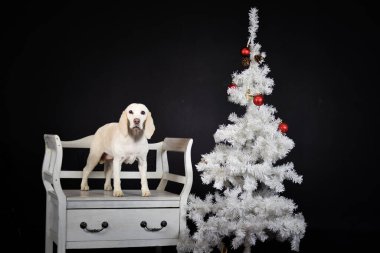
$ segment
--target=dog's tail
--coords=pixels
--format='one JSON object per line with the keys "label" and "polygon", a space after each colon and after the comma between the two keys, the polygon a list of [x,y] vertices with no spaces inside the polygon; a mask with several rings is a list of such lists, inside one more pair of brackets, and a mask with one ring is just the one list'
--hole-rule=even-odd
{"label": "dog's tail", "polygon": [[62,147],[67,148],[90,148],[93,140],[94,139],[94,135],[90,135],[90,136],[85,137],[81,139],[70,141],[61,141]]}

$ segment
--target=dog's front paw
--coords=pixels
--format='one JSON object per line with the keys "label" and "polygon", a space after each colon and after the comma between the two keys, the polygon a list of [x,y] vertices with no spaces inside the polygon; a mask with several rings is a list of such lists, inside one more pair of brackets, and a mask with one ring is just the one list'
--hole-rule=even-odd
{"label": "dog's front paw", "polygon": [[108,185],[104,185],[104,190],[107,191],[112,191],[113,189],[111,185],[110,184]]}
{"label": "dog's front paw", "polygon": [[89,186],[87,185],[81,185],[81,191],[89,191]]}
{"label": "dog's front paw", "polygon": [[122,190],[114,190],[113,192],[113,196],[116,197],[120,197],[124,196],[124,194]]}
{"label": "dog's front paw", "polygon": [[142,189],[142,195],[143,197],[147,197],[151,195],[150,191],[148,190],[150,189]]}

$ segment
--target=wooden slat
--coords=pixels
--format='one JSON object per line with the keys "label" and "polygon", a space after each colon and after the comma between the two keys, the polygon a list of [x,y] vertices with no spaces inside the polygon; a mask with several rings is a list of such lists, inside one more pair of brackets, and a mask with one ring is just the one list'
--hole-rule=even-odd
{"label": "wooden slat", "polygon": [[67,202],[67,209],[85,209],[102,208],[100,209],[107,208],[165,208],[163,207],[172,208],[179,207],[180,200],[173,201],[169,200],[160,201],[150,200],[148,196],[146,201],[124,201],[126,200],[118,201],[105,201],[107,202],[101,201],[73,201]]}
{"label": "wooden slat", "polygon": [[163,150],[170,151],[181,152],[185,152],[189,142],[192,139],[182,138],[165,138],[163,145]]}
{"label": "wooden slat", "polygon": [[150,143],[148,144],[149,150],[157,150],[161,148],[162,147],[162,143],[164,142],[159,142],[157,143]]}
{"label": "wooden slat", "polygon": [[[94,135],[91,135],[77,140],[69,141],[61,141],[63,149],[64,148],[90,148],[94,137]],[[162,142],[158,142],[160,143],[152,143],[148,144],[150,150],[156,150],[162,147]]]}
{"label": "wooden slat", "polygon": [[166,200],[171,201],[180,200],[180,196],[177,194],[165,191],[161,191],[151,190],[151,196],[147,197],[141,196],[141,190],[123,190],[125,196],[121,197],[114,197],[112,191],[97,190],[83,191],[79,190],[64,190],[66,197],[67,201],[144,201],[148,200],[155,201],[162,201]]}
{"label": "wooden slat", "polygon": [[[82,171],[61,171],[60,176],[60,178],[82,178]],[[141,178],[139,172],[126,171],[122,171],[120,174],[120,178],[125,179],[137,179]],[[162,176],[162,172],[149,172],[148,170],[147,174],[147,178],[150,179],[160,179]],[[104,172],[98,171],[93,171],[92,173],[91,171],[89,178],[96,178],[101,179],[105,178]]]}
{"label": "wooden slat", "polygon": [[152,208],[175,207],[179,207],[180,195],[164,191],[151,190],[151,196],[147,197],[141,197],[141,190],[123,190],[125,196],[121,197],[113,197],[113,191],[95,190],[86,191],[74,190],[64,190],[67,202],[67,209],[108,208]]}
{"label": "wooden slat", "polygon": [[166,179],[170,181],[179,183],[184,184],[185,184],[186,180],[186,177],[184,176],[174,174],[170,173],[164,173],[163,175],[163,179]]}
{"label": "wooden slat", "polygon": [[96,241],[68,242],[66,244],[66,248],[69,249],[76,249],[103,248],[120,248],[135,247],[162,246],[177,245],[178,241],[178,239],[164,239],[160,238],[162,239],[140,239],[136,240],[104,241],[100,240]]}

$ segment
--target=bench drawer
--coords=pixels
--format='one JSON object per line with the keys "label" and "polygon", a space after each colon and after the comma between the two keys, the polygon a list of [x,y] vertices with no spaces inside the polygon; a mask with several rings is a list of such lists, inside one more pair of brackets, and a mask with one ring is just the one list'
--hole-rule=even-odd
{"label": "bench drawer", "polygon": [[[159,208],[157,209],[75,209],[67,211],[67,241],[80,241],[111,240],[146,239],[163,239],[178,238],[179,230],[179,208]],[[165,221],[167,225],[158,231],[148,231],[148,228],[160,228],[163,221]],[[89,230],[102,229],[102,222],[107,222],[108,226],[99,232],[89,232]],[[141,227],[141,223],[145,220],[146,228]],[[84,230],[83,226],[83,222],[85,222],[87,226]]]}

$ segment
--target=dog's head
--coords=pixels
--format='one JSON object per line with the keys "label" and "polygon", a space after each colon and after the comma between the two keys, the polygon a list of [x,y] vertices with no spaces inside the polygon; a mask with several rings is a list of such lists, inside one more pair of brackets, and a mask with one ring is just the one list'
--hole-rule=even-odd
{"label": "dog's head", "polygon": [[119,123],[119,127],[123,135],[127,136],[128,135],[132,137],[137,142],[143,135],[149,140],[153,134],[155,130],[153,119],[150,112],[144,104],[133,103],[128,106],[123,112],[120,118]]}

